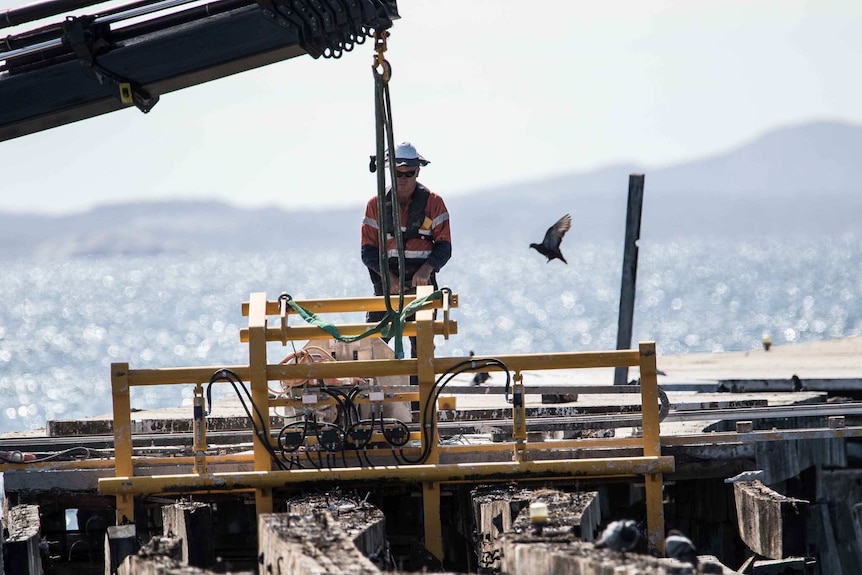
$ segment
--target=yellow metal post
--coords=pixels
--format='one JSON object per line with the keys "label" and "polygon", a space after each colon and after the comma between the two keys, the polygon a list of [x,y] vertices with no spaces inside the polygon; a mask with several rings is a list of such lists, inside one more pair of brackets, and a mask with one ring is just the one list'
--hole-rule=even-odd
{"label": "yellow metal post", "polygon": [[[418,311],[416,315],[417,343],[417,372],[419,387],[420,425],[424,429],[436,422],[437,410],[436,403],[430,400],[434,390],[435,377],[434,356],[434,335],[432,326],[433,320],[433,311],[428,309]],[[438,436],[436,425],[430,440],[430,454],[427,460],[428,463],[435,463],[439,461]],[[433,287],[429,286],[419,286],[416,293],[420,297],[431,294]],[[429,421],[424,421],[426,403],[429,403]]]}
{"label": "yellow metal post", "polygon": [[[270,453],[261,442],[270,442],[268,391],[266,338],[267,304],[265,292],[252,293],[250,299],[248,327],[249,331],[249,360],[250,382],[252,399],[263,418],[254,409],[252,415],[256,429],[261,432],[253,443],[255,471],[271,471],[272,465]],[[257,489],[255,493],[257,514],[271,513],[273,509],[272,491],[268,489]]]}
{"label": "yellow metal post", "polygon": [[513,457],[515,461],[527,461],[527,449],[526,404],[525,390],[523,383],[523,376],[520,372],[516,372],[514,379],[512,403],[513,423],[513,438],[515,442]]}
{"label": "yellow metal post", "polygon": [[[133,477],[131,413],[129,374],[129,363],[112,363],[111,372],[115,461],[115,472],[118,477]],[[116,516],[118,525],[134,521],[134,499],[132,495],[121,495],[116,497]]]}
{"label": "yellow metal post", "polygon": [[[416,317],[417,339],[417,373],[420,390],[420,425],[423,430],[433,425],[433,432],[430,436],[430,454],[426,463],[435,464],[439,462],[438,435],[435,423],[437,418],[437,405],[432,399],[435,384],[434,353],[433,311],[428,309],[418,311]],[[443,560],[442,527],[440,512],[440,494],[439,485],[435,482],[423,482],[423,503],[425,546],[427,550],[439,560]],[[422,297],[430,294],[433,290],[432,286],[419,286],[417,290],[417,296]],[[426,403],[428,407],[428,419],[426,419]]]}
{"label": "yellow metal post", "polygon": [[194,457],[194,472],[199,474],[206,473],[206,452],[207,448],[206,435],[206,420],[205,416],[206,408],[204,397],[202,384],[197,383],[195,387],[193,405],[193,421],[194,443],[193,447]]}
{"label": "yellow metal post", "polygon": [[433,482],[423,482],[423,489],[424,536],[426,549],[439,560],[443,561],[442,521],[441,520],[441,497],[439,483]]}
{"label": "yellow metal post", "polygon": [[[661,450],[657,376],[656,351],[655,342],[641,342],[639,346],[642,405],[644,456],[660,456]],[[663,481],[662,473],[650,473],[645,475],[645,494],[647,514],[647,534],[650,547],[663,553],[664,549]]]}

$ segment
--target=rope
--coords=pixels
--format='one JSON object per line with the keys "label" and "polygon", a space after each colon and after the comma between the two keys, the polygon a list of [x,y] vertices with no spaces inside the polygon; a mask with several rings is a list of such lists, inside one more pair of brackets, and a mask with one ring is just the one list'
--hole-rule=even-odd
{"label": "rope", "polygon": [[[377,172],[377,203],[380,222],[378,229],[378,259],[386,311],[382,320],[374,327],[357,336],[342,336],[333,324],[323,321],[315,314],[299,306],[289,294],[282,294],[279,299],[283,300],[307,322],[324,330],[337,340],[350,343],[375,334],[395,340],[395,358],[404,359],[403,340],[403,329],[406,318],[412,315],[430,301],[442,299],[444,291],[438,290],[426,296],[415,300],[405,307],[404,302],[406,273],[404,240],[400,223],[399,205],[394,196],[391,203],[391,218],[398,255],[399,283],[397,309],[392,306],[391,280],[387,256],[386,191],[385,171],[380,168]],[[387,147],[392,157],[388,164],[394,195],[396,178],[394,155],[395,151],[391,105],[388,83],[391,77],[391,66],[384,56],[387,47],[386,40],[390,33],[385,30],[376,30],[375,35],[375,52],[372,69],[375,82],[375,94],[376,160],[384,159]]]}
{"label": "rope", "polygon": [[[395,358],[400,359],[404,358],[403,343],[403,325],[405,316],[404,311],[405,262],[404,244],[400,223],[400,216],[398,203],[394,197],[391,203],[391,218],[398,256],[399,283],[397,312],[393,307],[391,300],[391,283],[387,254],[386,221],[385,206],[386,190],[385,173],[382,169],[377,171],[377,200],[380,223],[378,227],[379,265],[386,308],[386,314],[378,327],[389,321],[389,333],[383,337],[392,337],[395,341]],[[375,32],[375,53],[372,69],[375,82],[375,114],[377,159],[384,158],[387,145],[392,157],[389,162],[390,180],[393,184],[393,196],[396,179],[394,156],[395,151],[392,114],[388,82],[391,77],[391,66],[383,55],[387,48],[386,40],[390,33],[385,30]]]}
{"label": "rope", "polygon": [[444,289],[439,289],[426,296],[419,297],[398,312],[389,313],[375,326],[358,335],[350,336],[341,335],[336,326],[323,320],[314,313],[302,307],[288,294],[283,294],[278,298],[284,301],[306,322],[328,332],[335,340],[350,343],[378,333],[385,338],[394,337],[396,333],[401,334],[406,318],[414,314],[425,306],[429,302],[442,299]]}

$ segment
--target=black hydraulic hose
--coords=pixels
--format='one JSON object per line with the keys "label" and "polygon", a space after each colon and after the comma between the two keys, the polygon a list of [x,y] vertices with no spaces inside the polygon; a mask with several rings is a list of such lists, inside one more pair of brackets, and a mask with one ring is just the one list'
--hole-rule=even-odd
{"label": "black hydraulic hose", "polygon": [[423,439],[423,449],[418,458],[412,460],[401,451],[401,456],[404,461],[411,464],[422,464],[431,453],[431,439],[437,422],[431,415],[430,406],[436,405],[440,394],[445,387],[453,378],[462,373],[484,370],[491,366],[498,367],[506,373],[506,390],[510,387],[511,375],[509,369],[503,362],[495,358],[471,358],[453,366],[439,376],[435,382],[432,392],[422,407],[423,416],[420,420],[426,422],[421,431]]}
{"label": "black hydraulic hose", "polygon": [[320,390],[330,396],[334,398],[341,410],[344,421],[345,428],[350,426],[350,424],[359,419],[359,413],[350,395],[342,390],[337,388],[320,387]]}
{"label": "black hydraulic hose", "polygon": [[0,54],[10,51],[58,39],[62,37],[62,26],[58,24],[54,24],[15,35],[10,35],[4,38],[0,39]]}
{"label": "black hydraulic hose", "polygon": [[154,18],[135,24],[129,25],[112,32],[111,38],[115,41],[122,41],[158,32],[170,28],[186,24],[212,16],[248,6],[257,6],[253,0],[218,0],[201,6],[197,6],[174,13]]}
{"label": "black hydraulic hose", "polygon": [[[255,403],[251,394],[240,377],[232,370],[224,368],[218,370],[211,376],[206,394],[211,406],[211,388],[213,384],[218,381],[225,381],[231,384],[253,428],[253,437],[258,440],[280,469],[286,470],[284,463],[280,460],[265,434],[263,429],[257,426],[251,412],[246,404],[242,394],[240,392],[240,387],[245,394],[254,411],[261,422],[268,421],[264,417],[259,408]],[[204,413],[208,415],[212,412],[210,410]]]}
{"label": "black hydraulic hose", "polygon": [[[344,400],[341,395],[334,390],[325,387],[321,387],[320,390],[334,399],[336,403],[337,411],[335,419],[338,420],[340,415],[343,417],[346,424],[348,419],[347,411],[347,407]],[[340,414],[338,412],[340,410]]]}
{"label": "black hydraulic hose", "polygon": [[[104,3],[106,0],[49,0],[35,3],[18,8],[12,8],[0,13],[0,29],[14,26],[62,14],[66,12],[96,5]],[[145,0],[149,3],[153,3],[160,0]]]}
{"label": "black hydraulic hose", "polygon": [[[207,4],[152,18],[108,32],[108,40],[114,44],[195,22],[212,16],[245,7],[255,6],[254,0],[218,0]],[[16,50],[62,38],[64,33],[62,24],[53,24],[37,29],[0,39],[0,52]],[[43,65],[55,59],[66,60],[77,57],[69,46],[64,44],[54,47],[46,48],[35,53],[19,55],[12,59],[17,69],[32,63]],[[154,0],[141,0],[137,2],[95,15],[97,20],[120,12],[153,4]]]}
{"label": "black hydraulic hose", "polygon": [[[107,3],[108,0],[49,0],[31,4],[18,8],[12,8],[0,13],[0,29],[19,25],[68,13],[68,12]],[[164,2],[164,0],[138,0],[124,5],[111,7],[103,11],[96,12],[97,17],[105,17],[145,7]],[[253,4],[253,1],[245,0],[243,4]],[[208,8],[204,6],[200,8]]]}
{"label": "black hydraulic hose", "polygon": [[355,400],[359,394],[363,390],[358,386],[354,386],[347,394],[347,398],[349,402],[353,407],[355,418],[357,422],[361,420],[361,415],[357,406]]}

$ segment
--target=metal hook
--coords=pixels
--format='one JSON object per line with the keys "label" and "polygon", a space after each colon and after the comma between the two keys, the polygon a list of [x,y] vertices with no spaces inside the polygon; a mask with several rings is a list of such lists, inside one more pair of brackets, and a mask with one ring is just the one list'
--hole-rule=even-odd
{"label": "metal hook", "polygon": [[[387,39],[390,33],[385,30],[375,30],[374,36],[375,44],[375,52],[373,68],[374,73],[378,76],[382,76],[383,82],[388,82],[391,77],[391,66],[384,56],[384,54],[387,49]],[[378,68],[382,69],[378,72]]]}

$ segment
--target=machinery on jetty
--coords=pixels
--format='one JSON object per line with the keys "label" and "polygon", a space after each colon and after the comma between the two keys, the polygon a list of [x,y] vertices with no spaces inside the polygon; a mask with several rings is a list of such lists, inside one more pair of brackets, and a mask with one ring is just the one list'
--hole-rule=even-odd
{"label": "machinery on jetty", "polygon": [[[256,514],[278,512],[290,498],[309,491],[354,489],[367,491],[376,500],[408,501],[420,495],[422,504],[416,511],[401,511],[422,526],[416,537],[433,557],[444,561],[457,522],[464,519],[444,492],[492,484],[528,483],[564,485],[592,480],[612,481],[639,478],[645,486],[646,526],[650,545],[661,550],[664,530],[663,475],[674,470],[674,457],[660,455],[659,423],[668,401],[657,388],[655,344],[643,342],[637,350],[514,355],[493,357],[436,357],[434,339],[458,334],[452,313],[458,306],[457,294],[425,287],[415,296],[405,296],[404,316],[415,313],[415,320],[403,323],[403,335],[417,337],[417,359],[395,359],[379,338],[334,343],[333,334],[348,340],[378,327],[372,324],[326,324],[325,314],[386,310],[386,297],[291,301],[288,295],[269,301],[264,293],[255,293],[241,308],[249,323],[239,335],[248,345],[248,365],[147,369],[112,363],[113,437],[110,456],[72,457],[3,465],[4,470],[44,470],[42,490],[59,487],[71,473],[98,491],[99,508],[114,510],[116,525],[137,524],[140,531],[160,522],[158,515],[167,498],[217,501],[227,509],[227,501],[252,495]],[[628,415],[621,425],[637,423],[642,431],[638,436],[543,440],[549,429],[542,415],[557,420],[558,429],[577,429],[576,417],[553,417],[556,412],[529,408],[526,374],[550,370],[631,367],[638,367],[641,385],[577,386],[577,393],[635,393],[644,413]],[[137,387],[183,385],[194,388],[194,403],[177,452],[177,436],[143,435],[133,420],[132,393]],[[456,409],[459,395],[449,384],[457,375],[483,372],[499,380],[493,418],[481,410],[471,419],[469,409]],[[247,417],[240,417],[240,437],[227,440],[217,421],[225,416],[222,403],[211,400],[213,386],[228,385],[234,388]],[[276,363],[267,357],[268,342],[310,341],[304,350]],[[477,437],[492,427],[503,433],[502,439],[460,443],[450,438],[471,434]],[[317,325],[290,325],[297,314],[313,315]],[[244,440],[242,451],[226,450],[226,442]],[[373,359],[381,344],[389,353],[389,358]],[[603,456],[603,450],[623,449],[624,455]],[[408,385],[408,376],[417,376],[418,386]],[[402,409],[416,401],[418,410]]]}
{"label": "machinery on jetty", "polygon": [[[643,476],[646,486],[650,544],[661,549],[664,530],[662,510],[662,474],[673,471],[673,458],[659,455],[659,401],[653,344],[643,344],[639,350],[523,355],[488,358],[437,358],[434,353],[434,336],[456,334],[457,326],[449,313],[457,304],[457,295],[447,293],[432,304],[442,311],[442,319],[434,320],[431,304],[403,327],[405,335],[417,336],[418,359],[343,359],[305,363],[269,363],[266,351],[267,341],[316,340],[328,332],[317,326],[289,327],[285,300],[267,301],[262,293],[254,294],[246,307],[249,323],[240,336],[250,345],[248,366],[183,369],[135,370],[124,364],[112,365],[116,477],[99,479],[99,492],[117,497],[117,517],[120,522],[135,519],[134,498],[143,494],[254,490],[257,513],[273,512],[275,490],[321,483],[405,482],[422,484],[424,544],[435,557],[443,558],[439,485],[446,483],[626,476]],[[622,458],[576,457],[573,451],[585,441],[528,442],[525,387],[522,372],[529,370],[639,366],[640,370],[644,433],[638,439],[589,440],[611,446],[625,445],[642,451],[640,455]],[[194,473],[138,475],[133,457],[129,393],[137,385],[195,384]],[[510,411],[511,440],[487,445],[440,445],[438,405],[448,383],[457,373],[501,370],[506,377],[505,392]],[[204,385],[220,381],[238,385],[249,382],[250,418],[254,428],[253,470],[220,473],[208,462],[203,411]],[[383,310],[385,297],[297,302],[304,309],[317,309],[317,313]],[[382,416],[384,404],[418,400],[417,423]],[[266,414],[276,407],[300,408],[303,415],[274,434]],[[418,392],[406,387],[382,387],[375,382],[380,376],[418,376]],[[295,387],[302,392],[279,397],[268,387],[272,381],[316,382]],[[338,404],[342,416],[333,422],[319,420],[316,407]],[[375,326],[368,324],[338,325],[339,333],[353,336]],[[356,404],[380,408],[369,418],[350,418]],[[324,383],[341,378],[363,383],[331,386]],[[268,315],[280,316],[280,326],[269,327]]]}

